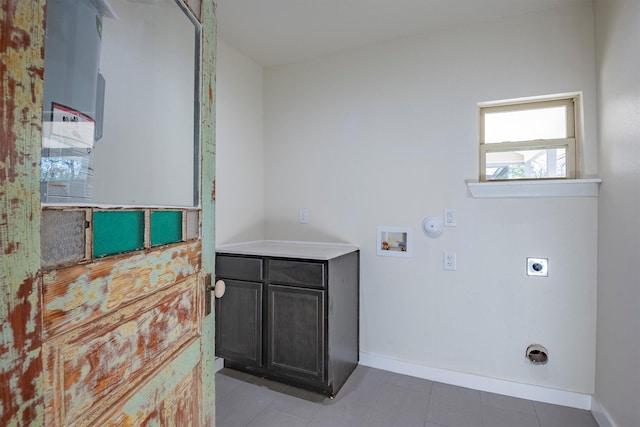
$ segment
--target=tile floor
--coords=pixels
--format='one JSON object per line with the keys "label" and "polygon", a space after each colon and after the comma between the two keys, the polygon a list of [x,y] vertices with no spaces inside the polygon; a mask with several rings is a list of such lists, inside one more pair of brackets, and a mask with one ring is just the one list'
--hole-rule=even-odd
{"label": "tile floor", "polygon": [[346,426],[429,427],[599,427],[589,411],[535,402],[443,384],[362,366],[358,366],[334,400],[320,395],[225,368],[216,374],[216,427],[342,427]]}

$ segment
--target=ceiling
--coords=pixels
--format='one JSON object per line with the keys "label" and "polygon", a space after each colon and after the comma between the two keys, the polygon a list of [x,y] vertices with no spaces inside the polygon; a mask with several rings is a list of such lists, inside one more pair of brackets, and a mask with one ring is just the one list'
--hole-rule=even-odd
{"label": "ceiling", "polygon": [[244,53],[261,65],[266,67],[308,59],[339,51],[351,49],[413,35],[436,31],[444,28],[491,20],[497,18],[582,2],[588,0],[217,0],[218,35],[223,41]]}

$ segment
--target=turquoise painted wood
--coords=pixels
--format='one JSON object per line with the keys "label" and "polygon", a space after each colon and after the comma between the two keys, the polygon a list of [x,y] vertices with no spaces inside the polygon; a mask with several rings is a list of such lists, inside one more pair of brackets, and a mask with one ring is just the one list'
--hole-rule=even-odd
{"label": "turquoise painted wood", "polygon": [[[201,9],[202,25],[202,67],[203,73],[201,85],[201,190],[200,200],[202,211],[202,274],[214,276],[215,266],[215,182],[216,172],[215,163],[216,155],[215,132],[215,98],[216,54],[217,50],[216,37],[216,5],[213,0],[203,0]],[[215,318],[213,312],[204,319],[202,327],[202,397],[204,409],[202,422],[202,426],[215,426]]]}

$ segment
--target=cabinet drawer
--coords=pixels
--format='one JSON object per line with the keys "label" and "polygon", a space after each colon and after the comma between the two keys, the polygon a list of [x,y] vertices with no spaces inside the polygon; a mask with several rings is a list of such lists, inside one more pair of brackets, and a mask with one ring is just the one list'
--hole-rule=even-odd
{"label": "cabinet drawer", "polygon": [[285,284],[294,284],[299,286],[323,288],[325,285],[325,264],[321,263],[272,259],[268,261],[269,269],[268,267],[269,282]]}
{"label": "cabinet drawer", "polygon": [[254,281],[262,281],[263,277],[263,263],[261,258],[255,258],[221,255],[216,255],[216,276],[223,278],[227,278]]}

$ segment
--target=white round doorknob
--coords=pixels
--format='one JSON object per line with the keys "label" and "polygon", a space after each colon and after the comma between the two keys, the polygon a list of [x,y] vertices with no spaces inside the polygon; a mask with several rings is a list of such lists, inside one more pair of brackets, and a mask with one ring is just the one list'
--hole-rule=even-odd
{"label": "white round doorknob", "polygon": [[217,298],[221,298],[224,294],[226,289],[226,285],[224,281],[223,280],[219,280],[215,282],[214,291],[214,296]]}

